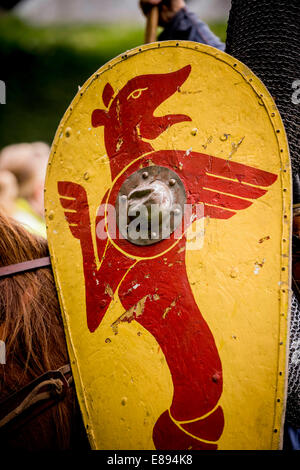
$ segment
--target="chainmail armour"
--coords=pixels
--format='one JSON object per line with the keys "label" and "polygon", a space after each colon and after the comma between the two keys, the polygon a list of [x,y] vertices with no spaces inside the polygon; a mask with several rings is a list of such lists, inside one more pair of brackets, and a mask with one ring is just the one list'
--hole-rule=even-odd
{"label": "chainmail armour", "polygon": [[[227,32],[226,52],[239,60],[249,67],[263,82],[274,99],[283,120],[289,144],[294,185],[295,186],[295,175],[299,175],[300,163],[300,104],[293,102],[292,97],[296,80],[300,80],[300,0],[232,0],[231,10],[229,16]],[[286,411],[286,422],[300,429],[300,306],[298,298],[292,293],[291,310],[288,388]],[[300,102],[300,92],[297,98]]]}
{"label": "chainmail armour", "polygon": [[296,90],[291,87],[295,81],[300,79],[300,4],[299,0],[232,0],[232,4],[228,22],[226,46],[226,52],[239,60],[249,67],[263,82],[274,99],[282,118],[286,131],[289,143],[293,172],[298,173],[300,166],[300,104],[294,104],[291,97]]}

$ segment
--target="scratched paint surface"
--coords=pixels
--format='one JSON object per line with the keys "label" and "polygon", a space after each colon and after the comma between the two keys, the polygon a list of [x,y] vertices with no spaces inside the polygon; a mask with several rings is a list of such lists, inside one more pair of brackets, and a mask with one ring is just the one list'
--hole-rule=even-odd
{"label": "scratched paint surface", "polygon": [[[284,132],[276,107],[264,87],[248,69],[225,54],[199,44],[167,42],[143,47],[116,59],[100,70],[86,83],[64,116],[55,138],[46,183],[46,212],[49,241],[80,404],[92,447],[103,449],[133,449],[176,448],[264,449],[280,447],[282,410],[284,402],[286,334],[288,311],[290,193],[289,159]],[[102,246],[95,234],[97,208],[103,200],[114,204],[117,192],[124,179],[139,168],[151,164],[163,165],[177,170],[189,192],[190,202],[205,202],[203,248],[191,251],[194,224],[180,241],[166,240],[152,247],[135,247],[125,240]],[[160,73],[152,100],[156,99],[154,117],[150,101],[146,107],[128,109],[128,98],[131,92],[135,105],[147,87],[139,77],[155,80]],[[122,122],[132,123],[140,112],[139,133],[135,140],[123,131]],[[80,223],[74,226],[74,199],[80,202]],[[166,74],[173,87],[161,85]],[[126,100],[113,100],[127,90]]]}

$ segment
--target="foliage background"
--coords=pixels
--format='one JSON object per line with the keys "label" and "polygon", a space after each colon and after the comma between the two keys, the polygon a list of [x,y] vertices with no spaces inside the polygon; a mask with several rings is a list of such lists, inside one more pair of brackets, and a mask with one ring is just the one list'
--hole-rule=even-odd
{"label": "foliage background", "polygon": [[[37,27],[25,23],[12,15],[6,14],[0,17],[0,79],[6,82],[6,105],[0,107],[0,149],[6,145],[21,142],[44,141],[51,144],[57,127],[66,109],[82,84],[99,68],[111,59],[127,50],[143,44],[144,38],[144,31],[140,26],[128,25],[61,25]],[[226,24],[220,23],[208,25],[225,42],[226,32]]]}

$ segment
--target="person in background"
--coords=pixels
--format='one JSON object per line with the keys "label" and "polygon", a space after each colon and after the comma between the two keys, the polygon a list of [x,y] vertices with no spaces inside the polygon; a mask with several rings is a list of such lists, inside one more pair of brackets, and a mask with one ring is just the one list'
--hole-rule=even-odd
{"label": "person in background", "polygon": [[44,218],[44,186],[46,171],[50,150],[49,146],[42,142],[37,142],[33,143],[26,143],[11,145],[3,148],[0,154],[0,171],[9,171],[14,175],[17,181],[19,190],[14,212],[13,217],[25,226],[30,231],[46,238],[46,230]]}
{"label": "person in background", "polygon": [[225,45],[210,29],[207,24],[200,20],[196,15],[188,9],[184,0],[140,0],[140,6],[146,17],[153,6],[159,6],[159,25],[164,28],[158,38],[158,41],[171,40],[189,40],[205,44],[219,49],[223,51],[225,50]]}
{"label": "person in background", "polygon": [[18,194],[18,185],[16,177],[9,171],[0,171],[0,209],[4,211],[9,216],[13,217],[16,207],[15,205]]}

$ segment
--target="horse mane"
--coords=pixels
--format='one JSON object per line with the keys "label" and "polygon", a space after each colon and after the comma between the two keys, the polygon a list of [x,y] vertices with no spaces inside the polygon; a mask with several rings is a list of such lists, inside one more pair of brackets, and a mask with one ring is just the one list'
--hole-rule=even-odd
{"label": "horse mane", "polygon": [[[6,364],[0,366],[0,394],[1,400],[24,386],[47,371],[57,369],[69,362],[63,326],[55,284],[51,268],[41,268],[34,271],[17,274],[0,280],[0,339],[6,342]],[[29,449],[64,449],[71,448],[73,440],[82,441],[84,434],[79,409],[76,398],[75,391],[72,387],[66,397],[59,403],[32,420],[10,438],[9,444],[13,447]],[[30,233],[17,222],[0,212],[0,267],[39,258],[49,256],[47,241]]]}

